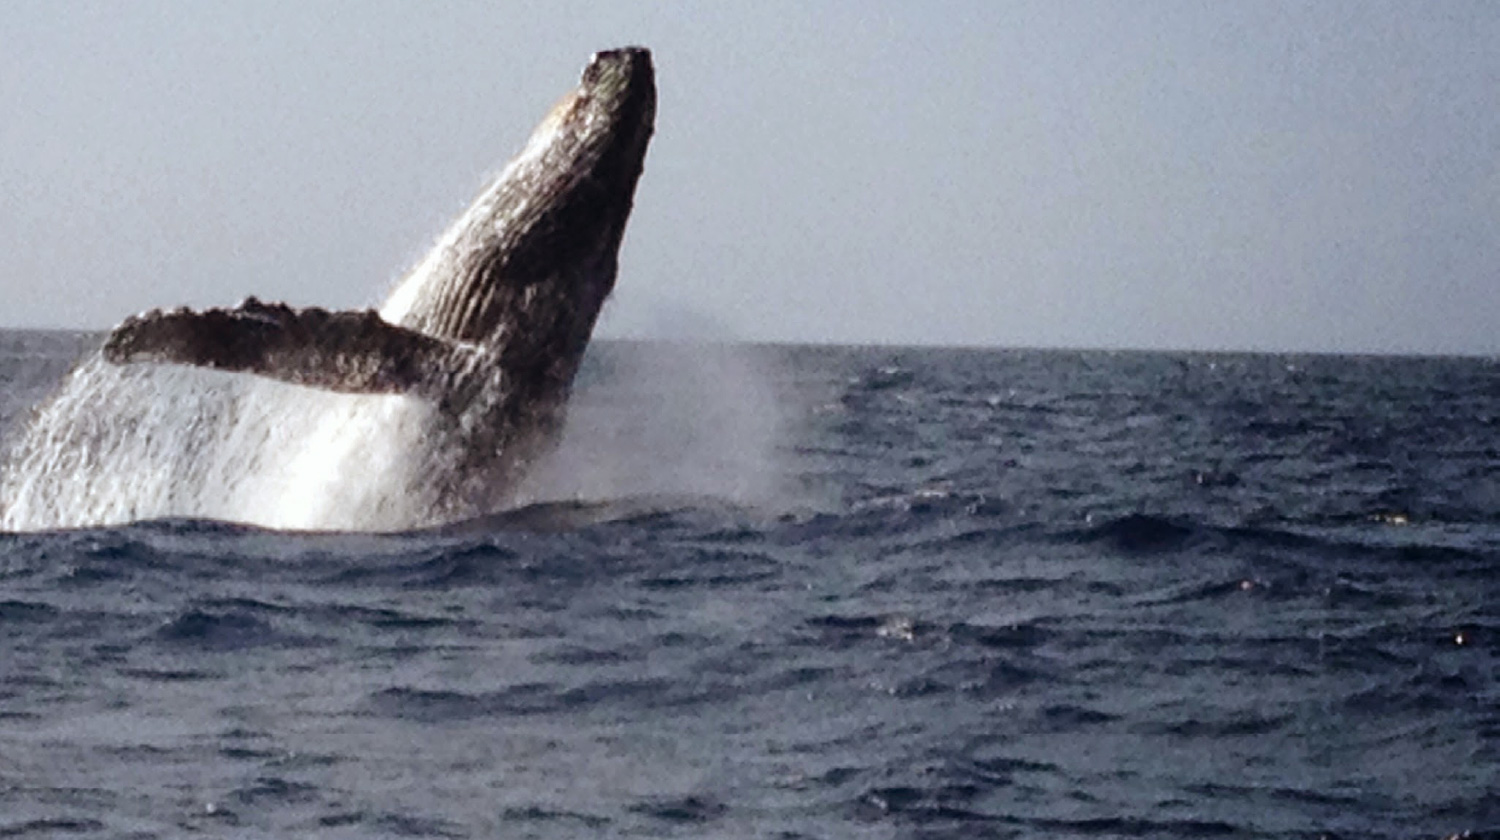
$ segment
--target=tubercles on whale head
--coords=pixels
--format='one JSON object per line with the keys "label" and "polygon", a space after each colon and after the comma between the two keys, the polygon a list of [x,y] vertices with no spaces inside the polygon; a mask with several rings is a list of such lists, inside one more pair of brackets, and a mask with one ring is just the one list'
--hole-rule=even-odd
{"label": "tubercles on whale head", "polygon": [[[551,152],[567,148],[557,142],[565,132],[580,134],[596,133],[620,122],[622,112],[644,116],[648,139],[654,112],[654,71],[649,50],[641,46],[596,52],[585,67],[578,86],[561,97],[538,124],[519,153],[509,163],[498,181],[502,181]],[[640,101],[643,93],[649,101]],[[633,93],[637,101],[630,101]]]}
{"label": "tubercles on whale head", "polygon": [[596,52],[585,67],[580,81],[582,86],[606,92],[618,91],[628,87],[633,83],[640,87],[641,75],[645,76],[644,80],[650,86],[654,72],[649,50],[638,45]]}

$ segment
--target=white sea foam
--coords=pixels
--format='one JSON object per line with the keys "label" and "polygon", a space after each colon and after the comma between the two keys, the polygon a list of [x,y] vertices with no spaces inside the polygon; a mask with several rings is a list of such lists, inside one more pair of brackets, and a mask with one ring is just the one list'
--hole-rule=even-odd
{"label": "white sea foam", "polygon": [[27,530],[112,524],[163,517],[211,518],[279,528],[389,530],[427,524],[434,515],[426,471],[429,405],[402,396],[337,394],[288,385],[266,379],[173,366],[141,365],[113,366],[94,358],[77,367],[18,435],[0,481],[0,497],[5,503],[0,529]]}
{"label": "white sea foam", "polygon": [[[349,395],[290,385],[261,377],[169,365],[110,365],[96,356],[79,365],[13,438],[0,478],[0,530],[23,531],[116,524],[167,517],[216,519],[282,529],[392,531],[437,524],[448,518],[492,511],[442,509],[443,487],[453,479],[444,448],[456,444],[434,404],[398,395]],[[500,505],[567,499],[606,500],[652,495],[706,497],[761,507],[785,498],[779,453],[788,415],[774,391],[766,356],[736,345],[637,345],[607,348],[585,371],[559,448],[518,485],[495,495]],[[516,476],[495,476],[502,485]]]}

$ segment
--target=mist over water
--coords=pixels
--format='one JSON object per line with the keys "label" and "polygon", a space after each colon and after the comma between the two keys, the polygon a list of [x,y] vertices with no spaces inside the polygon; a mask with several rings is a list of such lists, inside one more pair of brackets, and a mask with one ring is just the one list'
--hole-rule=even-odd
{"label": "mist over water", "polygon": [[[117,524],[157,518],[200,518],[298,530],[396,531],[439,524],[453,515],[437,506],[450,444],[433,406],[419,399],[392,395],[348,395],[289,385],[264,378],[166,365],[113,366],[92,355],[80,364],[23,428],[12,431],[7,462],[0,477],[0,529],[16,531]],[[706,346],[687,352],[626,345],[592,353],[583,371],[560,446],[515,487],[505,487],[515,476],[494,476],[505,506],[562,499],[602,500],[661,495],[718,499],[738,504],[768,505],[781,494],[775,455],[787,418],[771,390],[767,360],[742,347]]]}
{"label": "mist over water", "polygon": [[520,496],[528,500],[605,499],[659,495],[716,499],[749,506],[784,506],[792,503],[781,452],[795,411],[774,389],[775,358],[750,346],[726,344],[629,344],[607,344],[591,354],[569,407],[568,423],[559,448],[522,487]]}

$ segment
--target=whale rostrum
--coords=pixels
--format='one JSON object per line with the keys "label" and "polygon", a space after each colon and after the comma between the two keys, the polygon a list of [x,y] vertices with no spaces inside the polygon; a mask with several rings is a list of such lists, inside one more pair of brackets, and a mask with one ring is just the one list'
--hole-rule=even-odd
{"label": "whale rostrum", "polygon": [[408,394],[437,404],[464,463],[455,465],[470,473],[523,469],[557,434],[571,385],[601,307],[616,281],[618,252],[653,128],[656,96],[650,51],[634,47],[595,53],[577,85],[545,116],[521,151],[395,289],[380,310],[341,312],[264,303],[251,297],[235,308],[156,310],[126,319],[106,338],[102,356],[114,364],[167,363],[254,374],[294,384],[339,392]]}

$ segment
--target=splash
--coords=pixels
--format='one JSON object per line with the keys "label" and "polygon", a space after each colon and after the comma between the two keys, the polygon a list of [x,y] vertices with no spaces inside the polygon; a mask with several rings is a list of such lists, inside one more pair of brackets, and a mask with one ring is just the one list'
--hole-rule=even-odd
{"label": "splash", "polygon": [[617,499],[633,496],[673,496],[714,499],[747,506],[782,507],[791,503],[783,460],[791,415],[785,396],[776,389],[777,368],[770,354],[744,344],[611,343],[592,355],[579,390],[571,402],[560,448],[521,486],[518,496],[527,501],[574,499]]}
{"label": "splash", "polygon": [[436,521],[429,467],[436,453],[430,441],[433,409],[425,402],[404,396],[334,394],[268,380],[176,366],[106,364],[96,356],[80,364],[16,439],[0,477],[0,529],[31,530],[114,524],[164,517],[206,518],[290,529],[398,530]]}
{"label": "splash", "polygon": [[441,490],[456,441],[444,433],[452,424],[431,402],[400,395],[348,395],[292,385],[260,377],[174,365],[111,365],[92,355],[78,366],[15,436],[0,474],[0,531],[26,531],[121,524],[159,518],[202,518],[291,530],[396,531],[418,528],[528,504],[557,501],[609,501],[650,496],[717,500],[737,505],[779,509],[789,504],[782,459],[790,414],[775,386],[776,368],[769,354],[743,345],[611,343],[590,353],[558,447],[514,491],[494,497],[492,508],[456,511],[443,507]]}

